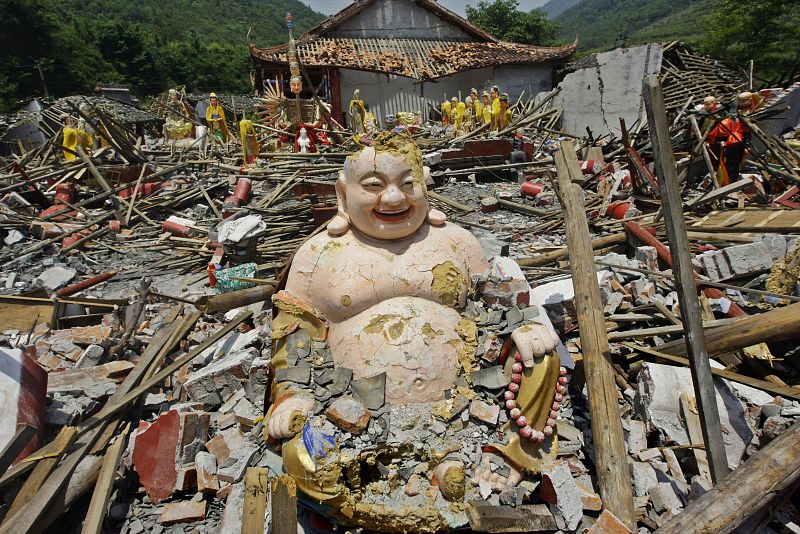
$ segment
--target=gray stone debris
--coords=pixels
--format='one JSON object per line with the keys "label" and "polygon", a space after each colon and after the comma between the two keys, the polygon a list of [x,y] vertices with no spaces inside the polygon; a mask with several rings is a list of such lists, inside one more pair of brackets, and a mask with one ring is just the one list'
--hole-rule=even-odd
{"label": "gray stone debris", "polygon": [[386,373],[384,372],[374,376],[357,380],[352,380],[349,384],[354,395],[359,398],[366,408],[370,410],[379,410],[385,404]]}
{"label": "gray stone debris", "polygon": [[72,280],[76,275],[76,270],[59,266],[54,266],[45,270],[37,277],[36,282],[38,282],[49,291],[53,291],[62,287]]}
{"label": "gray stone debris", "polygon": [[[637,391],[634,401],[634,409],[637,417],[659,431],[666,440],[682,445],[690,445],[687,431],[681,421],[680,397],[683,392],[694,396],[690,369],[650,363],[645,363],[638,376]],[[746,448],[753,435],[744,415],[744,407],[731,390],[726,381],[715,377],[714,381],[723,432],[722,439],[724,443],[729,466],[734,469],[741,461]]]}
{"label": "gray stone debris", "polygon": [[583,518],[583,506],[580,492],[572,476],[569,466],[566,462],[557,462],[546,466],[542,470],[542,484],[540,489],[543,499],[551,504],[551,510],[556,519],[559,528],[571,531],[576,529]]}
{"label": "gray stone debris", "polygon": [[505,388],[509,384],[509,379],[501,366],[495,365],[478,370],[472,374],[472,385],[494,390]]}

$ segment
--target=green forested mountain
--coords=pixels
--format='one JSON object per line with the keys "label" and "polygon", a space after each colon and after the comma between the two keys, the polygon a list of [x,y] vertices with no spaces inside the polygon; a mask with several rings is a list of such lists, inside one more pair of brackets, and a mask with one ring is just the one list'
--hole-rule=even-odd
{"label": "green forested mountain", "polygon": [[249,27],[253,27],[254,38],[261,47],[286,42],[285,14],[287,10],[293,13],[295,33],[299,34],[322,20],[323,16],[297,0],[83,0],[1,0],[0,5],[0,55],[3,59],[0,69],[0,109],[9,109],[17,99],[44,93],[39,71],[49,92],[55,96],[87,92],[98,82],[127,84],[140,96],[158,93],[175,84],[185,84],[193,91],[246,91],[250,88],[249,78],[250,64],[246,36]]}
{"label": "green forested mountain", "polygon": [[583,0],[550,0],[539,9],[545,12],[548,18],[553,19],[565,11],[581,2]]}
{"label": "green forested mountain", "polygon": [[578,33],[582,51],[605,50],[620,46],[663,40],[681,40],[689,42],[696,42],[702,30],[702,19],[705,12],[713,2],[709,0],[584,0],[558,15],[554,20],[561,26],[561,39],[571,40]]}
{"label": "green forested mountain", "polygon": [[572,40],[577,33],[580,38],[580,52],[584,53],[652,42],[679,40],[695,46],[702,52],[707,53],[737,68],[747,70],[753,59],[756,80],[766,84],[789,80],[800,73],[800,0],[582,0],[553,20],[560,26],[559,38],[566,41]]}

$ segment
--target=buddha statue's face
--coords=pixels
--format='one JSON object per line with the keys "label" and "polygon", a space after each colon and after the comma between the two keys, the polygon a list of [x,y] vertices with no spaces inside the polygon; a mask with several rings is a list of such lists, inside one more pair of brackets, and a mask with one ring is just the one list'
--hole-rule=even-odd
{"label": "buddha statue's face", "polygon": [[337,185],[337,192],[341,209],[347,213],[354,228],[360,232],[375,239],[388,240],[402,239],[411,235],[425,222],[428,210],[428,204],[422,168],[418,167],[418,176],[413,175],[411,166],[406,160],[404,155],[387,151],[376,151],[371,147],[366,147],[357,154],[348,158],[345,163],[345,167]]}

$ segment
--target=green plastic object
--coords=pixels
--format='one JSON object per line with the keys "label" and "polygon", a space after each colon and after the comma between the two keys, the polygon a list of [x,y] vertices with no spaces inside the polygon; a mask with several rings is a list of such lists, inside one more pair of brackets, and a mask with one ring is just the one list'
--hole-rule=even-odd
{"label": "green plastic object", "polygon": [[255,286],[255,283],[232,279],[234,278],[254,278],[256,273],[257,263],[247,263],[230,268],[215,271],[216,282],[215,289],[218,293],[222,293],[250,288]]}

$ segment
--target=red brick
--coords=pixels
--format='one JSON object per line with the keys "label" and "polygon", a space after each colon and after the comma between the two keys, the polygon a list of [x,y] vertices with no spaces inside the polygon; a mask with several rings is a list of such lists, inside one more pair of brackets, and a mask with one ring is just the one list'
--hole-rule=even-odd
{"label": "red brick", "polygon": [[616,516],[607,510],[604,510],[600,515],[594,525],[583,531],[583,534],[632,534],[632,531],[625,526]]}
{"label": "red brick", "polygon": [[205,519],[206,505],[205,501],[196,502],[194,501],[181,501],[183,502],[165,503],[161,518],[161,524],[168,525],[178,523],[193,522]]}

